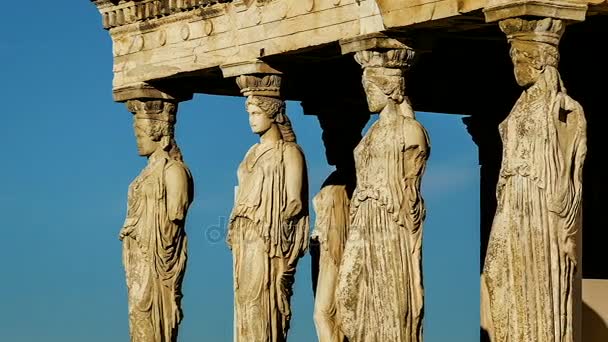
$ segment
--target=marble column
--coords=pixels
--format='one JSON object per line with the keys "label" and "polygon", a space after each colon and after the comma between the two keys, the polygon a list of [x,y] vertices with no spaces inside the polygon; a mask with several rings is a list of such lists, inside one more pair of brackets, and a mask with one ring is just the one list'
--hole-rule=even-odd
{"label": "marble column", "polygon": [[356,186],[350,205],[350,227],[339,272],[337,291],[337,312],[339,324],[350,342],[396,341],[421,341],[424,309],[422,274],[422,227],[426,212],[420,189],[420,185],[430,151],[430,142],[426,130],[415,118],[415,114],[406,95],[404,73],[411,65],[415,52],[398,40],[374,37],[370,39],[363,39],[352,45],[343,45],[343,50],[356,52],[355,59],[363,69],[363,84],[367,97],[370,112],[379,113],[379,118],[369,129],[355,150]]}
{"label": "marble column", "polygon": [[509,18],[500,21],[500,28],[506,35],[511,47],[510,53],[514,66],[515,79],[522,88],[522,94],[508,116],[498,127],[503,144],[503,155],[496,192],[497,208],[492,227],[481,281],[482,325],[493,342],[514,342],[525,341],[552,342],[556,341],[567,342],[576,340],[575,320],[580,302],[579,284],[580,280],[580,241],[582,205],[582,174],[586,151],[586,119],[581,105],[568,95],[558,70],[559,52],[558,45],[565,28],[565,20],[541,17],[537,19]]}
{"label": "marble column", "polygon": [[187,261],[187,239],[185,229],[185,223],[188,209],[193,200],[193,180],[175,139],[174,129],[178,104],[178,100],[169,96],[150,97],[151,91],[148,89],[142,92],[137,90],[129,94],[142,96],[126,100],[129,111],[133,113],[135,135],[139,155],[147,158],[148,163],[129,186],[127,216],[119,235],[123,245],[123,261],[125,269],[128,293],[130,332],[132,342],[177,342],[178,327],[182,317],[181,303],[182,295],[181,288]]}
{"label": "marble column", "polygon": [[243,96],[247,96],[246,107],[252,132],[260,137],[260,141],[249,149],[238,169],[238,189],[229,224],[228,243],[233,253],[235,300],[235,341],[242,342],[260,341],[271,342],[282,342],[287,340],[292,312],[290,303],[298,260],[303,256],[308,246],[309,232],[308,190],[305,158],[287,115],[285,103],[280,94],[282,76],[274,74],[249,74],[236,77]]}

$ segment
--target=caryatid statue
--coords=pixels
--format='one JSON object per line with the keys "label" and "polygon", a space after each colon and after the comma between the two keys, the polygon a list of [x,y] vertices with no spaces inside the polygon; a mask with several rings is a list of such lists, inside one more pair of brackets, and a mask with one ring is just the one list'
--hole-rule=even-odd
{"label": "caryatid statue", "polygon": [[260,137],[260,141],[250,148],[238,169],[238,189],[229,225],[228,243],[233,253],[235,297],[235,342],[286,342],[292,312],[290,302],[297,262],[304,254],[308,246],[309,232],[308,193],[306,165],[303,152],[297,143],[290,121],[285,112],[285,103],[279,96],[281,78],[277,75],[261,76],[240,76],[237,80],[243,94],[247,96],[246,106],[252,131]]}
{"label": "caryatid statue", "polygon": [[506,34],[511,45],[510,53],[514,66],[516,82],[525,89],[508,117],[498,126],[503,143],[503,157],[497,188],[497,209],[493,223],[482,278],[482,325],[488,332],[493,342],[568,342],[573,341],[574,283],[578,267],[577,235],[581,229],[582,191],[582,173],[586,150],[586,121],[581,105],[568,96],[558,70],[559,53],[558,45],[565,28],[563,22],[557,19],[527,20],[517,18],[500,21],[500,28]]}
{"label": "caryatid statue", "polygon": [[350,228],[339,272],[337,292],[337,305],[338,321],[349,342],[374,342],[383,341],[398,342],[421,341],[423,317],[422,248],[422,227],[425,216],[425,209],[420,187],[422,178],[430,151],[430,142],[426,130],[416,119],[405,90],[404,71],[410,66],[414,53],[410,48],[387,50],[369,50],[357,52],[355,58],[363,68],[363,84],[367,97],[370,112],[379,113],[379,118],[370,128],[355,150],[356,186],[350,205]]}
{"label": "caryatid statue", "polygon": [[127,217],[119,236],[123,243],[123,261],[126,272],[129,306],[130,332],[132,342],[177,342],[178,326],[182,318],[180,303],[182,297],[181,286],[186,266],[187,252],[187,240],[184,226],[187,212],[193,198],[193,180],[174,138],[177,104],[163,100],[130,100],[127,108],[134,114],[134,127],[139,154],[148,158],[147,165],[129,187]]}
{"label": "caryatid statue", "polygon": [[348,228],[350,224],[350,201],[356,184],[355,167],[353,151],[362,137],[361,132],[369,118],[369,114],[349,112],[347,108],[336,108],[333,114],[330,109],[317,114],[323,132],[322,137],[325,147],[327,162],[336,168],[325,181],[320,190],[313,200],[313,204],[316,215],[315,228],[312,237],[320,247],[318,266],[318,274],[315,295],[314,319],[319,342],[344,342],[345,338],[336,319],[336,301],[335,294],[339,270],[346,241],[348,237]]}

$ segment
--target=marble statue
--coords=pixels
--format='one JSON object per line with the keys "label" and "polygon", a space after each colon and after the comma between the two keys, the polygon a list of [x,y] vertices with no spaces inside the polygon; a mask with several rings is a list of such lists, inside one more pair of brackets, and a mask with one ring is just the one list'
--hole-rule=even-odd
{"label": "marble statue", "polygon": [[238,169],[238,189],[229,225],[228,244],[232,250],[234,261],[235,315],[235,342],[286,342],[290,320],[292,316],[290,302],[297,262],[304,254],[308,246],[309,225],[306,164],[302,150],[297,143],[295,135],[285,111],[285,102],[279,98],[280,76],[271,75],[262,77],[254,76],[242,76],[237,79],[244,95],[248,96],[246,106],[252,131],[260,136],[260,142],[250,148]]}
{"label": "marble statue", "polygon": [[405,84],[403,73],[409,66],[413,57],[413,50],[405,49],[357,52],[355,59],[364,68],[363,85],[366,92],[370,111],[379,114],[379,118],[370,128],[355,150],[356,176],[356,186],[350,206],[350,228],[339,272],[337,292],[337,307],[338,321],[349,342],[375,342],[382,341],[401,342],[422,340],[423,303],[423,290],[421,262],[422,250],[422,227],[425,216],[425,209],[420,189],[421,181],[430,151],[430,142],[426,130],[415,118],[409,99],[405,95]]}
{"label": "marble statue", "polygon": [[317,115],[323,132],[322,136],[326,151],[326,156],[328,163],[336,168],[325,181],[320,190],[313,200],[313,206],[316,214],[315,229],[311,238],[316,241],[320,247],[317,284],[315,294],[314,320],[318,336],[319,342],[345,342],[345,337],[336,321],[336,308],[335,293],[342,256],[348,233],[350,200],[356,184],[355,168],[353,150],[361,138],[361,131],[369,116],[357,115],[353,113],[348,116],[339,117],[336,113]]}
{"label": "marble statue", "polygon": [[565,26],[561,20],[547,18],[539,20],[508,19],[500,22],[500,27],[507,36],[511,46],[511,54],[517,82],[524,90],[508,117],[498,126],[503,143],[503,158],[497,188],[498,207],[494,219],[482,277],[482,324],[493,342],[569,342],[573,341],[573,291],[575,276],[578,271],[577,235],[581,228],[582,190],[582,172],[586,151],[586,121],[581,105],[568,96],[557,68],[559,59],[558,45]]}
{"label": "marble statue", "polygon": [[129,188],[127,217],[119,236],[123,243],[123,261],[126,272],[129,306],[130,332],[132,342],[177,342],[178,326],[182,318],[180,303],[182,297],[181,286],[186,266],[187,252],[187,240],[184,227],[187,211],[193,199],[193,180],[174,138],[174,127],[177,104],[160,100],[143,101],[131,100],[128,104],[129,109],[134,115],[134,126],[139,154],[148,158],[148,164],[131,184]]}

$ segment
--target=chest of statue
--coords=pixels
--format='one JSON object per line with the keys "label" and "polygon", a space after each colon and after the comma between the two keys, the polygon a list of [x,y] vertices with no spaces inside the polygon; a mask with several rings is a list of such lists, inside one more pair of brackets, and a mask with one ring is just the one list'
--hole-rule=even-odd
{"label": "chest of statue", "polygon": [[128,199],[128,211],[127,216],[131,218],[137,217],[142,215],[142,211],[145,207],[146,199],[154,200],[159,196],[161,189],[159,188],[163,170],[163,162],[157,161],[147,165],[129,186]]}
{"label": "chest of statue", "polygon": [[394,122],[386,123],[376,122],[370,129],[368,133],[357,146],[354,153],[357,170],[357,178],[359,186],[373,186],[386,183],[387,177],[391,176],[388,173],[390,169],[389,164],[398,162],[398,155],[402,148],[403,142],[402,134],[398,134],[401,121],[396,119]]}
{"label": "chest of statue", "polygon": [[248,153],[239,168],[238,176],[239,180],[238,203],[251,207],[258,206],[264,194],[266,188],[272,193],[273,184],[282,184],[281,178],[284,172],[282,144],[265,145],[257,144]]}
{"label": "chest of statue", "polygon": [[550,105],[545,97],[540,96],[533,89],[524,94],[518,101],[510,114],[499,126],[499,132],[504,145],[503,173],[512,174],[518,174],[524,176],[534,175],[535,177],[539,176],[534,169],[538,167],[539,160],[545,153],[544,149],[547,143],[548,136],[548,122],[552,116]]}

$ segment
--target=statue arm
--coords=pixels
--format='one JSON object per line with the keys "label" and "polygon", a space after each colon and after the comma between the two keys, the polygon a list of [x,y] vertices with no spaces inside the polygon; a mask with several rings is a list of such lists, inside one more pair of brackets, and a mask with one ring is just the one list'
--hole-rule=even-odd
{"label": "statue arm", "polygon": [[286,218],[290,219],[295,217],[301,213],[303,207],[302,198],[304,179],[303,180],[305,164],[302,152],[297,147],[291,146],[287,146],[284,157],[285,169],[285,184],[287,196]]}
{"label": "statue arm", "polygon": [[404,165],[405,174],[405,178],[419,177],[421,171],[424,167],[429,156],[430,150],[430,143],[428,134],[424,128],[419,122],[412,120],[411,124],[406,125],[405,136],[404,156],[403,161],[407,165]]}
{"label": "statue arm", "polygon": [[171,221],[181,221],[185,219],[188,208],[191,202],[189,195],[189,176],[184,168],[177,164],[172,164],[165,171],[166,200],[168,216]]}
{"label": "statue arm", "polygon": [[403,198],[399,209],[401,217],[409,217],[404,224],[413,232],[417,232],[420,228],[425,216],[425,209],[420,187],[423,175],[429,155],[430,149],[430,144],[427,132],[421,124],[416,122],[407,126],[405,137],[405,144],[403,154],[403,183],[405,186],[403,190]]}
{"label": "statue arm", "polygon": [[125,237],[129,236],[134,239],[136,239],[135,229],[137,222],[137,220],[131,217],[127,217],[119,233],[119,240],[123,241]]}

